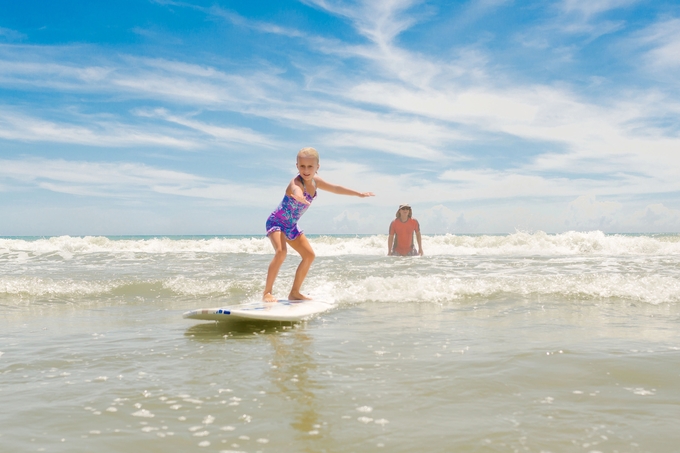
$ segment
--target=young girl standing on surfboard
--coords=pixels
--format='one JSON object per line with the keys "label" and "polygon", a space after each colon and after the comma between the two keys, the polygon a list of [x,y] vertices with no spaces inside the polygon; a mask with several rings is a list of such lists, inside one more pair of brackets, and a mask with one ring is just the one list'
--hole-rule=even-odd
{"label": "young girl standing on surfboard", "polygon": [[263,297],[264,302],[276,302],[277,298],[272,294],[275,280],[287,254],[287,244],[300,254],[302,260],[296,271],[292,288],[288,296],[288,300],[307,300],[311,298],[301,294],[300,289],[315,257],[313,249],[305,236],[297,227],[297,223],[317,195],[317,189],[325,190],[337,194],[364,197],[374,196],[373,192],[358,192],[341,186],[328,183],[316,174],[320,166],[318,152],[313,148],[302,148],[297,155],[297,168],[300,174],[293,178],[286,189],[283,200],[276,209],[269,217],[266,222],[267,234],[274,248],[275,255],[269,266]]}

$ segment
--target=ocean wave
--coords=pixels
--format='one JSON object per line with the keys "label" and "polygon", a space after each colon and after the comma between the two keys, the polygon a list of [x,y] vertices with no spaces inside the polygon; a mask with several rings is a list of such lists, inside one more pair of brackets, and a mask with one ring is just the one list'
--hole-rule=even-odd
{"label": "ocean wave", "polygon": [[167,237],[160,237],[133,239],[120,239],[101,236],[88,236],[82,237],[61,236],[57,237],[34,239],[14,239],[8,238],[0,239],[0,257],[7,256],[13,256],[19,259],[27,259],[37,256],[58,254],[65,259],[70,259],[75,256],[101,253],[116,254],[170,254],[201,253],[228,254],[235,253],[258,254],[271,253],[271,246],[268,238],[256,237],[182,239]]}
{"label": "ocean wave", "polygon": [[[314,275],[305,286],[312,297],[332,300],[339,303],[361,304],[367,302],[415,302],[440,303],[469,300],[485,301],[495,297],[549,297],[557,299],[576,299],[587,300],[620,299],[655,304],[680,302],[680,280],[671,276],[655,275],[596,274],[547,275],[524,275],[458,276],[437,275],[429,276],[406,275],[378,276],[349,280],[332,275]],[[234,280],[176,277],[149,281],[123,280],[96,282],[42,278],[4,277],[0,279],[0,302],[29,303],[48,303],[52,301],[109,300],[183,299],[210,300],[227,305],[246,299],[257,300],[262,290],[262,278]],[[290,282],[284,278],[276,284],[279,291],[286,289]]]}
{"label": "ocean wave", "polygon": [[608,235],[600,231],[582,232],[569,232],[558,234],[548,234],[540,231],[533,233],[521,232],[500,236],[483,235],[477,236],[460,236],[452,235],[436,236],[432,238],[433,254],[486,255],[541,255],[545,256],[558,255],[676,255],[680,254],[680,236],[676,235],[659,236],[641,235]]}
{"label": "ocean wave", "polygon": [[[636,235],[606,234],[600,231],[549,234],[540,232],[518,232],[505,235],[423,235],[423,247],[426,255],[434,256],[441,255],[525,255],[553,256],[574,255],[680,255],[680,235]],[[252,237],[177,238],[163,237],[124,239],[95,236],[77,237],[61,236],[36,239],[0,239],[0,260],[25,261],[44,256],[58,256],[62,259],[69,260],[75,257],[99,253],[127,256],[198,253],[211,254],[273,254],[268,238],[260,236]],[[365,255],[384,256],[387,251],[387,235],[379,235],[350,237],[326,235],[309,237],[317,256]]]}
{"label": "ocean wave", "polygon": [[2,277],[0,280],[0,297],[5,296],[34,297],[71,297],[94,296],[104,294],[110,292],[120,285],[115,282],[97,282],[68,279],[60,279],[33,277]]}
{"label": "ocean wave", "polygon": [[319,282],[316,292],[321,296],[325,294],[333,295],[337,300],[349,303],[362,303],[366,301],[389,302],[402,301],[443,303],[464,300],[487,300],[494,297],[548,297],[558,299],[600,300],[605,299],[620,299],[655,304],[680,302],[680,281],[674,277],[653,275],[648,276],[612,274],[585,274],[583,275],[523,275],[480,277],[452,277],[432,276],[410,277],[369,277],[364,280],[340,283],[332,282]]}
{"label": "ocean wave", "polygon": [[252,290],[260,282],[242,282],[214,279],[196,279],[181,277],[153,280],[116,279],[109,281],[95,281],[31,277],[0,277],[0,298],[5,297],[17,296],[21,298],[73,299],[99,297],[156,297],[191,296],[195,297],[216,296],[228,296]]}

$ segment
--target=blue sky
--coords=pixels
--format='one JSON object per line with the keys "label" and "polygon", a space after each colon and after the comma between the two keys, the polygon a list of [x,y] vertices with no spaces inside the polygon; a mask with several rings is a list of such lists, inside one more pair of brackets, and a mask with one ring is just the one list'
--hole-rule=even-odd
{"label": "blue sky", "polygon": [[399,203],[410,201],[425,233],[500,233],[521,230],[555,232],[598,229],[607,232],[679,232],[680,228],[680,7],[677,1],[619,0],[505,1],[322,0],[222,1],[120,0],[116,2],[30,1],[0,4],[0,235],[261,234],[266,217],[282,198],[284,187],[295,173],[295,154],[302,146],[315,146],[321,154],[321,175],[328,181],[377,194],[371,200],[321,193],[300,223],[307,233],[385,233]]}

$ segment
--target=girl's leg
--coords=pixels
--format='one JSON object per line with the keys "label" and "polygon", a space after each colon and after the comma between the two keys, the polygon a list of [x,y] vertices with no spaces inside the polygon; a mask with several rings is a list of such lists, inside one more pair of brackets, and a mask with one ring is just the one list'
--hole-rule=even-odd
{"label": "girl's leg", "polygon": [[276,302],[277,298],[273,294],[273,286],[278,274],[287,254],[286,240],[282,231],[274,231],[269,236],[271,242],[274,248],[275,255],[270,264],[268,270],[265,289],[263,295],[263,301],[268,302]]}
{"label": "girl's leg", "polygon": [[300,289],[303,282],[315,258],[315,254],[310,244],[303,233],[293,241],[288,242],[301,256],[302,260],[296,271],[293,285],[290,293],[288,297],[289,300],[309,300],[310,298],[301,294]]}

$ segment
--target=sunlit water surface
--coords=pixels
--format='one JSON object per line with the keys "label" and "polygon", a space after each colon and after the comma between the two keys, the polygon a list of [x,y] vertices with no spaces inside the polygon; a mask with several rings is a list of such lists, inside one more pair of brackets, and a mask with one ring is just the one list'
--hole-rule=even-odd
{"label": "sunlit water surface", "polygon": [[[308,293],[337,303],[331,311],[304,323],[200,322],[182,319],[181,313],[194,308],[227,305],[259,297],[271,252],[264,238],[94,238],[0,239],[0,450],[66,452],[371,452],[375,451],[668,452],[680,452],[680,333],[680,239],[676,236],[612,236],[592,232],[555,235],[517,233],[505,236],[427,236],[424,258],[384,257],[386,236],[311,238],[318,255],[305,287]],[[275,288],[285,296],[298,258],[291,252]]]}

